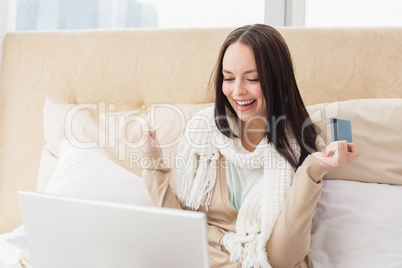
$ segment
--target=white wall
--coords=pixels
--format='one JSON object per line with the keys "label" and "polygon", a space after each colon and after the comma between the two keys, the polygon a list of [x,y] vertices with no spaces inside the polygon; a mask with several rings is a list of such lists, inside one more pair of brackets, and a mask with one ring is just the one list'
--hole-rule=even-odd
{"label": "white wall", "polygon": [[[15,28],[16,6],[16,4],[17,0],[0,0],[0,63],[1,63],[4,38],[7,32],[13,31]],[[0,66],[0,71],[1,69],[1,64]]]}

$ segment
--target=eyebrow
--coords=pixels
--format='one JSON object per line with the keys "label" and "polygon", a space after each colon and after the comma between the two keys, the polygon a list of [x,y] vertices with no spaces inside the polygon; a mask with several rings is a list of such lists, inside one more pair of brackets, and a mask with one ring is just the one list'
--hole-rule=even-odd
{"label": "eyebrow", "polygon": [[[249,70],[245,72],[244,73],[244,74],[248,74],[253,73],[258,71],[255,69],[251,69],[253,70]],[[225,69],[223,69],[222,72],[224,73],[233,74],[233,73]]]}

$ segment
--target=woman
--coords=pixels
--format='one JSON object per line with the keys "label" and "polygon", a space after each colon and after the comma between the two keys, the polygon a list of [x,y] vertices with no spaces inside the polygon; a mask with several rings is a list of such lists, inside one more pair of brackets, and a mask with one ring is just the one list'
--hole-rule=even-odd
{"label": "woman", "polygon": [[[322,178],[330,170],[343,167],[359,155],[356,145],[343,141],[335,142],[325,147],[309,117],[300,95],[295,79],[290,53],[282,36],[272,27],[265,25],[253,25],[239,28],[230,33],[223,45],[213,77],[213,85],[216,91],[215,105],[200,112],[188,122],[186,131],[179,145],[176,169],[175,186],[172,190],[169,183],[171,171],[156,167],[147,167],[142,174],[154,203],[160,206],[201,211],[207,213],[211,267],[312,267],[309,255],[311,223],[322,188]],[[145,126],[142,132],[135,133],[133,139],[137,141],[141,139],[145,144],[141,149],[143,156],[154,159],[162,157],[153,129]]]}

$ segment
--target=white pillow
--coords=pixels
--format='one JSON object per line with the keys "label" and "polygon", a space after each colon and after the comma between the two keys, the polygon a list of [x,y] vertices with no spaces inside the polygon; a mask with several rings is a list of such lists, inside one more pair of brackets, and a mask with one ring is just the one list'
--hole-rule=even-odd
{"label": "white pillow", "polygon": [[337,180],[327,180],[324,185],[322,193],[317,205],[317,210],[313,219],[311,249],[311,257],[315,268],[341,268],[350,267],[357,268],[402,267],[402,186]]}
{"label": "white pillow", "polygon": [[85,149],[77,147],[65,140],[60,141],[60,157],[56,168],[44,192],[77,198],[104,201],[141,205],[151,205],[151,201],[149,195],[142,178],[125,169],[103,156],[90,149]]}

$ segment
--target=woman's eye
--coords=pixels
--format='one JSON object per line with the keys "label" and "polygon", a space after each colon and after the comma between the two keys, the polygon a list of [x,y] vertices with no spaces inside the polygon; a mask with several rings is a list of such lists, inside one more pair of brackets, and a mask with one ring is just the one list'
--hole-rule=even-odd
{"label": "woman's eye", "polygon": [[224,78],[223,81],[234,81],[234,78]]}
{"label": "woman's eye", "polygon": [[258,77],[257,79],[248,79],[249,82],[259,82],[259,81]]}

